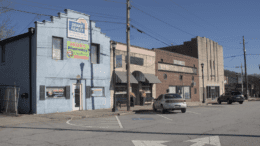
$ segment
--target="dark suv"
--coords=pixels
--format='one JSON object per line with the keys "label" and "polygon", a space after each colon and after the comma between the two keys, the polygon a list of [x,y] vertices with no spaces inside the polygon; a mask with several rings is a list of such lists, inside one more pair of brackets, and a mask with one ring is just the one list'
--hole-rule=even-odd
{"label": "dark suv", "polygon": [[231,92],[228,92],[222,95],[218,98],[218,103],[221,104],[221,102],[228,102],[228,104],[232,104],[232,102],[239,102],[240,104],[244,104],[243,103],[245,99],[243,95],[242,96],[241,92],[235,91]]}

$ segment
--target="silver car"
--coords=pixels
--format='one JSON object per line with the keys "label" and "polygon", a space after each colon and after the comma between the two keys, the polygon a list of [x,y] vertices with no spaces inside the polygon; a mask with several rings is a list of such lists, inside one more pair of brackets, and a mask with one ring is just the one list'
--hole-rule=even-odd
{"label": "silver car", "polygon": [[165,113],[166,111],[181,110],[182,113],[185,113],[186,111],[187,106],[186,101],[187,100],[183,99],[179,94],[168,93],[170,94],[161,94],[158,98],[154,100],[153,106],[153,110],[156,111],[159,109],[163,112],[161,113]]}

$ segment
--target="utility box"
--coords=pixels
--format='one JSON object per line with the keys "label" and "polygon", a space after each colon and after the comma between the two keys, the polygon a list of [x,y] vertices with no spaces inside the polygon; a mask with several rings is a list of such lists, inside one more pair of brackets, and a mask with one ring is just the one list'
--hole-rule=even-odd
{"label": "utility box", "polygon": [[23,93],[22,95],[21,93],[21,98],[28,98],[28,93]]}

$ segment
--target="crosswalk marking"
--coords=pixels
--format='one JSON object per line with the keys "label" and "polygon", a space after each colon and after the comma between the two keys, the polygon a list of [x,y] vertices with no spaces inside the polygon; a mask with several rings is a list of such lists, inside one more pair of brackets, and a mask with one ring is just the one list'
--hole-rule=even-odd
{"label": "crosswalk marking", "polygon": [[71,119],[66,122],[69,125],[73,126],[77,126],[91,128],[123,128],[123,127],[120,121],[117,116],[116,117],[104,118],[89,118],[89,119],[87,118],[79,120],[74,121]]}

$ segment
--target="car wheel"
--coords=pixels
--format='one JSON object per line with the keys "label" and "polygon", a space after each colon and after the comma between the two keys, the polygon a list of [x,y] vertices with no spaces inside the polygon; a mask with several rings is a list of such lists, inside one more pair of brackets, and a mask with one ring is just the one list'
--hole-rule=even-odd
{"label": "car wheel", "polygon": [[163,105],[161,105],[162,112],[163,114],[167,111],[163,108]]}
{"label": "car wheel", "polygon": [[218,104],[221,104],[221,102],[218,98]]}
{"label": "car wheel", "polygon": [[154,103],[153,106],[153,111],[155,111],[156,113],[157,109],[155,107]]}
{"label": "car wheel", "polygon": [[239,104],[243,104],[243,101],[240,101]]}
{"label": "car wheel", "polygon": [[184,113],[186,112],[186,109],[181,109],[181,112]]}
{"label": "car wheel", "polygon": [[228,104],[232,104],[232,101],[230,100],[229,99]]}

